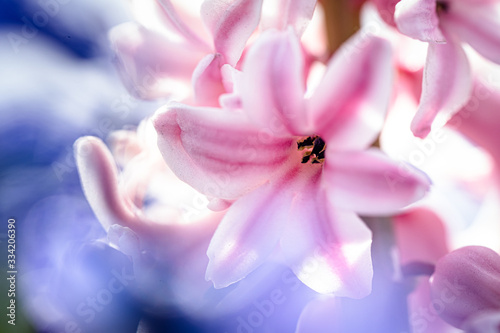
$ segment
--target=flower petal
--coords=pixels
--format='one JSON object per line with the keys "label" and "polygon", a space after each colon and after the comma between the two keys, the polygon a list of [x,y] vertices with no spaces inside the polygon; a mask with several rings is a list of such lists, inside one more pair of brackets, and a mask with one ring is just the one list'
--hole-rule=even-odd
{"label": "flower petal", "polygon": [[310,99],[309,109],[312,117],[314,132],[322,137],[333,149],[344,150],[365,148],[375,140],[382,127],[392,90],[392,79],[393,75],[392,50],[389,42],[366,31],[360,31],[353,37],[334,55],[320,84]]}
{"label": "flower petal", "polygon": [[284,234],[281,239],[281,247],[283,252],[296,276],[306,285],[317,292],[343,297],[361,298],[367,296],[371,291],[372,272],[371,257],[371,232],[355,213],[333,209],[333,201],[329,201],[326,195],[318,184],[318,180],[313,180],[299,191],[294,199]]}
{"label": "flower petal", "polygon": [[446,44],[430,44],[428,50],[427,58],[424,73],[422,91],[419,107],[411,125],[411,129],[415,136],[425,138],[431,130],[431,126],[439,112],[441,117],[448,118],[455,113],[466,104],[470,97],[472,89],[472,81],[469,64],[465,53],[460,44],[448,36]]}
{"label": "flower petal", "polygon": [[337,207],[353,211],[357,213],[370,215],[391,214],[423,197],[430,188],[430,180],[424,173],[402,162],[398,163],[392,160],[380,151],[376,149],[358,152],[338,152],[328,153],[332,150],[326,149],[326,161],[323,174],[324,180],[328,185],[326,189],[330,197]]}
{"label": "flower petal", "polygon": [[304,62],[298,39],[291,30],[284,32],[269,31],[263,34],[249,50],[245,60],[241,82],[241,92],[243,108],[250,118],[262,127],[270,129],[274,135],[287,136],[291,134],[304,135],[307,127],[306,114],[304,106],[304,83],[303,70]]}
{"label": "flower petal", "polygon": [[125,23],[114,28],[110,31],[109,38],[116,54],[121,75],[128,89],[134,96],[145,99],[165,97],[171,94],[183,95],[179,88],[179,84],[189,84],[193,70],[205,54],[190,45],[172,41],[160,33],[146,30],[145,28],[134,23]]}
{"label": "flower petal", "polygon": [[223,61],[220,54],[210,54],[203,58],[194,71],[192,78],[196,104],[202,106],[219,106],[219,98],[225,91],[222,79],[221,68],[223,64]]}
{"label": "flower petal", "polygon": [[262,0],[206,0],[201,7],[201,16],[205,24],[212,34],[214,41],[215,51],[224,55],[225,61],[233,66],[235,66],[241,56],[246,44],[247,40],[257,27],[259,22],[262,4]]}
{"label": "flower petal", "polygon": [[296,34],[300,37],[306,29],[313,16],[317,0],[274,0],[272,1],[264,1],[263,8],[263,16],[261,21],[261,25],[263,30],[272,28],[284,30],[289,26],[292,26]]}
{"label": "flower petal", "polygon": [[285,183],[275,184],[267,183],[236,201],[227,212],[216,231],[209,246],[207,254],[210,259],[206,274],[206,280],[212,280],[216,288],[223,288],[242,279],[263,263],[277,245],[284,225],[287,221],[288,209],[292,200],[292,193],[286,187]]}
{"label": "flower petal", "polygon": [[441,31],[439,25],[439,19],[436,6],[436,0],[401,0],[396,6],[394,17],[397,26],[400,32],[410,37],[426,42],[445,43],[446,41],[445,37]]}
{"label": "flower petal", "polygon": [[283,164],[287,162],[293,150],[293,140],[289,138],[278,139],[251,125],[243,114],[238,112],[212,108],[197,108],[175,103],[171,103],[159,110],[154,120],[154,124],[158,134],[158,145],[165,160],[174,173],[182,180],[189,184],[202,193],[214,198],[235,199],[249,192],[273,177]]}
{"label": "flower petal", "polygon": [[100,139],[93,137],[82,137],[76,141],[74,147],[76,160],[84,193],[89,203],[97,217],[106,230],[113,224],[130,225],[135,220],[135,216],[130,206],[125,203],[118,190],[117,169],[111,154],[105,145]]}
{"label": "flower petal", "polygon": [[154,0],[159,4],[163,10],[164,17],[170,24],[174,31],[185,38],[189,42],[196,45],[202,49],[206,52],[210,51],[210,47],[183,21],[170,0]]}
{"label": "flower petal", "polygon": [[449,15],[446,16],[446,20],[443,20],[443,24],[447,30],[456,35],[463,41],[468,43],[479,53],[488,59],[500,65],[500,7],[498,2],[482,2],[458,1],[452,3],[453,7],[451,7]]}

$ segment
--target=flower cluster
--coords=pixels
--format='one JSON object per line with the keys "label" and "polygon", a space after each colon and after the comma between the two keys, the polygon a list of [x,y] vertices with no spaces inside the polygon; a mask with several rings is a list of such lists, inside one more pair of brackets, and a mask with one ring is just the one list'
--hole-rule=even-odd
{"label": "flower cluster", "polygon": [[[428,0],[376,1],[362,5],[353,1],[332,10],[334,1],[296,0],[207,0],[188,4],[172,0],[131,1],[137,21],[116,26],[109,34],[118,69],[129,92],[139,98],[161,100],[165,104],[135,130],[120,130],[109,135],[109,149],[99,138],[83,137],[75,143],[75,153],[84,193],[107,234],[107,242],[131,258],[136,282],[130,292],[150,309],[166,314],[171,306],[197,320],[220,321],[254,303],[261,317],[238,318],[238,331],[281,331],[270,323],[263,325],[264,317],[285,301],[284,295],[273,291],[267,303],[252,302],[251,285],[274,276],[276,267],[287,267],[296,282],[308,290],[296,304],[299,309],[294,319],[275,318],[276,322],[288,319],[297,332],[330,331],[355,331],[349,320],[349,299],[376,298],[382,285],[377,279],[377,265],[390,267],[385,286],[416,285],[408,298],[407,328],[417,332],[446,332],[451,326],[478,332],[484,325],[498,327],[500,300],[495,289],[499,279],[498,254],[479,246],[448,252],[475,241],[459,243],[467,230],[456,221],[471,225],[480,207],[487,205],[491,191],[495,191],[496,131],[482,131],[484,114],[500,106],[499,89],[484,81],[500,61],[500,2],[493,0]],[[359,13],[361,28],[340,45],[332,45],[331,21]],[[457,171],[449,171],[459,164],[445,147],[457,147],[465,161]],[[471,147],[460,131],[482,146],[489,154]],[[479,168],[465,168],[473,153]],[[432,314],[422,318],[420,309],[431,306]],[[496,236],[487,244],[491,249],[500,244]],[[425,45],[407,37],[429,43],[425,63]],[[372,331],[387,331],[382,324]],[[500,124],[495,114],[493,128]]]}

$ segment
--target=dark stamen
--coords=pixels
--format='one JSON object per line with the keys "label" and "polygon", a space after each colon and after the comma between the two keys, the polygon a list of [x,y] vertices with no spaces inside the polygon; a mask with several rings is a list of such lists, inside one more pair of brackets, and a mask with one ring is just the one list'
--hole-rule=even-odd
{"label": "dark stamen", "polygon": [[305,151],[302,158],[301,163],[306,163],[310,162],[313,164],[318,164],[323,162],[325,157],[326,144],[323,139],[318,136],[311,136],[304,139],[297,141],[297,147],[299,151]]}

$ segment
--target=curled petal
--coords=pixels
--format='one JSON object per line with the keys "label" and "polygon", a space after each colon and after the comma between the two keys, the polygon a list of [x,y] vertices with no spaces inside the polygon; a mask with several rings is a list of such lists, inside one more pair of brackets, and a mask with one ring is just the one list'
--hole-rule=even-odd
{"label": "curled petal", "polygon": [[159,110],[154,120],[154,124],[158,134],[158,144],[163,157],[174,173],[182,180],[202,193],[214,198],[235,199],[251,191],[273,177],[288,160],[294,147],[292,138],[281,139],[274,137],[267,132],[250,125],[244,114],[238,112],[212,108],[197,108],[175,103],[171,103]]}
{"label": "curled petal", "polygon": [[303,34],[312,18],[316,4],[316,0],[274,0],[272,1],[264,1],[263,10],[263,16],[261,22],[262,29],[268,29],[272,28],[284,30],[291,25],[299,38]]}
{"label": "curled petal", "polygon": [[262,4],[262,0],[206,0],[201,7],[201,15],[204,22],[212,34],[214,41],[215,51],[224,55],[225,61],[233,66],[235,66],[241,56],[247,41],[256,28],[259,22]]}
{"label": "curled petal", "polygon": [[443,24],[450,33],[456,34],[461,40],[468,43],[479,53],[486,58],[500,65],[500,32],[500,7],[498,3],[492,2],[458,1],[452,4],[453,6],[443,22]]}
{"label": "curled petal", "polygon": [[179,81],[186,84],[190,82],[192,73],[198,62],[203,58],[203,53],[187,44],[172,41],[159,33],[147,30],[143,27],[133,23],[125,23],[114,28],[110,31],[109,38],[117,57],[119,69],[126,86],[132,94],[140,98],[148,99],[164,97],[179,92]]}
{"label": "curled petal", "polygon": [[201,60],[193,74],[193,84],[195,96],[195,102],[201,106],[219,106],[219,96],[226,92],[222,81],[221,68],[223,64],[223,61],[220,54],[210,54]]}
{"label": "curled petal", "polygon": [[477,246],[468,246],[454,251],[445,256],[438,261],[434,275],[431,278],[431,290],[434,297],[446,298],[448,301],[441,314],[440,314],[443,319],[454,326],[460,328],[469,317],[485,310],[500,310],[500,256],[495,252],[489,248]]}
{"label": "curled petal", "polygon": [[224,217],[216,231],[209,246],[207,253],[210,260],[206,274],[206,279],[213,281],[215,288],[225,287],[242,279],[256,268],[261,265],[277,245],[283,226],[286,222],[287,213],[292,199],[292,194],[283,184],[275,185],[268,183],[242,197],[233,204]]}
{"label": "curled petal", "polygon": [[100,139],[93,137],[82,137],[76,141],[74,147],[76,160],[84,193],[95,214],[107,231],[112,224],[130,225],[135,220],[135,216],[130,207],[121,196],[118,189],[117,172],[116,166],[110,152]]}
{"label": "curled petal", "polygon": [[243,107],[249,117],[262,127],[269,128],[277,135],[289,136],[290,134],[303,135],[307,130],[307,121],[304,106],[304,83],[303,70],[304,62],[298,39],[292,31],[282,32],[269,31],[261,36],[249,51],[245,60],[241,82],[241,92]]}
{"label": "curled petal", "polygon": [[396,24],[400,32],[410,37],[426,42],[444,43],[446,40],[439,26],[439,18],[436,9],[436,0],[401,0],[396,6],[395,15],[394,15]]}
{"label": "curled petal", "polygon": [[421,138],[425,138],[431,130],[432,123],[438,114],[444,118],[450,117],[466,104],[470,97],[472,89],[472,80],[468,60],[465,53],[460,44],[451,38],[447,38],[448,42],[445,44],[430,44],[428,50],[427,58],[424,73],[421,98],[419,107],[411,125],[411,129],[414,135]]}
{"label": "curled petal", "polygon": [[376,149],[358,152],[335,152],[328,154],[330,150],[326,149],[326,161],[323,174],[324,180],[327,185],[326,190],[332,200],[338,207],[354,211],[358,213],[370,215],[391,214],[408,205],[422,198],[430,188],[430,180],[424,173],[402,162],[398,163],[392,160]]}
{"label": "curled petal", "polygon": [[387,40],[370,34],[365,31],[360,31],[353,37],[334,55],[321,82],[309,101],[309,108],[312,118],[312,125],[315,132],[328,142],[329,147],[337,150],[364,149],[375,140],[383,125],[389,102],[392,89],[393,68],[392,63],[392,48]]}
{"label": "curled petal", "polygon": [[318,185],[311,181],[311,185],[299,191],[293,201],[285,232],[281,240],[281,247],[283,252],[296,276],[306,285],[317,292],[342,297],[363,298],[371,292],[372,270],[370,250],[371,246],[371,232],[355,213],[339,211],[332,208],[332,203]]}

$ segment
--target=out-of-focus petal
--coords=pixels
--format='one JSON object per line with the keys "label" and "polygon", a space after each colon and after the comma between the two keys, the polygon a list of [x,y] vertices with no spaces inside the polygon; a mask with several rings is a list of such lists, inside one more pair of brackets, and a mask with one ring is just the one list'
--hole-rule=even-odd
{"label": "out-of-focus petal", "polygon": [[396,6],[395,14],[394,16],[396,24],[400,32],[410,37],[426,42],[445,43],[446,39],[439,27],[439,18],[436,9],[436,0],[401,0]]}
{"label": "out-of-focus petal", "polygon": [[447,237],[444,224],[440,217],[430,210],[425,208],[415,208],[394,217],[394,229],[399,252],[400,261],[402,265],[414,262],[419,263],[434,264],[443,256],[449,252],[447,245]]}
{"label": "out-of-focus petal", "polygon": [[284,234],[281,240],[281,247],[287,261],[298,278],[309,287],[317,292],[342,297],[363,298],[371,292],[372,270],[370,250],[371,246],[371,232],[356,214],[349,212],[339,211],[332,207],[333,201],[329,200],[318,184],[318,179],[311,179],[308,185],[301,189],[294,198]]}
{"label": "out-of-focus petal", "polygon": [[331,297],[326,297],[324,298],[318,298],[309,302],[303,310],[298,321],[295,333],[326,332],[340,332],[341,328],[341,316],[342,312],[339,298]]}
{"label": "out-of-focus petal", "polygon": [[372,149],[367,151],[345,152],[331,152],[327,147],[326,154],[326,160],[323,174],[324,180],[328,185],[326,189],[333,202],[340,208],[354,211],[361,214],[373,215],[393,213],[406,206],[422,198],[430,188],[430,179],[422,172],[401,162],[394,161],[378,150]]}
{"label": "out-of-focus petal", "polygon": [[470,97],[472,88],[472,81],[469,64],[465,53],[460,44],[452,39],[451,37],[447,37],[447,44],[430,44],[428,50],[426,64],[424,70],[422,93],[419,107],[411,125],[411,129],[415,136],[422,138],[426,137],[430,131],[435,118],[439,113],[441,117],[448,118],[466,104]]}
{"label": "out-of-focus petal", "polygon": [[249,51],[245,59],[241,84],[241,92],[243,107],[248,116],[260,126],[269,129],[274,135],[287,136],[291,134],[300,135],[307,131],[307,122],[304,104],[304,97],[303,58],[298,39],[292,31],[282,32],[269,31],[260,38]]}
{"label": "out-of-focus petal", "polygon": [[263,5],[263,16],[261,22],[262,29],[268,29],[273,28],[283,30],[289,26],[293,27],[296,34],[300,37],[307,27],[313,15],[316,3],[316,0],[266,0]]}
{"label": "out-of-focus petal", "polygon": [[110,31],[109,38],[113,48],[116,53],[119,69],[125,84],[131,93],[140,98],[148,99],[165,97],[171,94],[182,96],[183,91],[178,88],[181,83],[188,85],[192,74],[197,64],[204,55],[201,51],[187,44],[172,41],[159,33],[147,30],[143,27],[131,22],[117,26]]}
{"label": "out-of-focus petal", "polygon": [[332,149],[340,150],[363,149],[373,142],[381,130],[390,99],[393,75],[392,50],[390,43],[386,40],[363,31],[360,31],[339,49],[330,62],[324,77],[309,101],[309,108],[312,118],[312,125],[314,132],[322,137]]}
{"label": "out-of-focus petal", "polygon": [[83,189],[89,203],[101,223],[107,229],[114,224],[129,225],[136,218],[134,214],[121,196],[118,190],[117,172],[116,167],[110,152],[100,139],[93,137],[84,137],[79,139],[75,143],[75,155],[79,173]]}
{"label": "out-of-focus petal", "polygon": [[253,126],[249,123],[245,115],[239,112],[212,108],[197,108],[175,103],[170,103],[158,111],[153,123],[158,133],[158,144],[161,152],[168,165],[179,178],[192,186],[199,191],[211,197],[226,199],[235,199],[258,187],[273,176],[288,159],[294,148],[292,138],[275,138]]}
{"label": "out-of-focus petal", "polygon": [[438,261],[435,272],[431,278],[431,291],[434,297],[453,297],[453,301],[449,301],[443,309],[440,315],[444,320],[456,327],[461,328],[465,321],[471,316],[485,310],[500,310],[500,256],[495,252],[489,248],[478,246],[469,246],[461,248],[450,253],[445,256]]}
{"label": "out-of-focus petal", "polygon": [[160,6],[164,13],[164,17],[175,31],[182,36],[188,41],[193,44],[198,46],[198,47],[206,52],[210,51],[210,47],[186,24],[177,12],[176,9],[170,0],[155,0]]}
{"label": "out-of-focus petal", "polygon": [[500,65],[500,7],[499,2],[481,3],[466,1],[457,1],[452,3],[449,14],[446,17],[442,24],[446,30],[458,36],[461,40],[470,44],[475,50],[486,58]]}
{"label": "out-of-focus petal", "polygon": [[395,9],[396,5],[400,0],[372,0],[372,1],[375,5],[378,11],[381,18],[388,24],[396,28],[396,24],[394,18]]}
{"label": "out-of-focus petal", "polygon": [[275,185],[268,183],[242,197],[233,204],[224,217],[216,231],[209,246],[207,253],[210,260],[206,274],[206,280],[212,280],[216,288],[225,287],[242,279],[256,268],[261,265],[277,245],[284,225],[287,221],[287,217],[293,194],[283,183]]}
{"label": "out-of-focus petal", "polygon": [[464,331],[468,333],[498,333],[500,326],[500,311],[490,310],[482,311],[475,315],[474,315],[467,319],[463,326]]}
{"label": "out-of-focus petal", "polygon": [[213,36],[215,51],[224,55],[225,61],[233,66],[235,66],[241,56],[246,44],[247,40],[257,27],[259,22],[262,4],[262,0],[206,0],[201,7],[201,16],[205,24]]}
{"label": "out-of-focus petal", "polygon": [[219,106],[219,98],[225,91],[225,89],[222,81],[221,68],[223,64],[223,60],[220,54],[210,54],[203,58],[194,71],[192,80],[194,89],[194,95],[196,104],[202,106]]}

